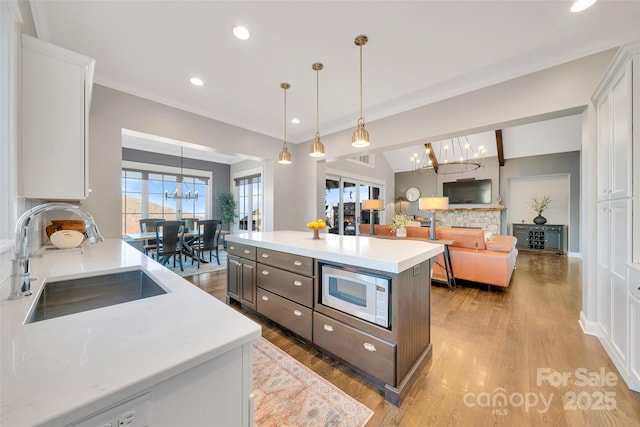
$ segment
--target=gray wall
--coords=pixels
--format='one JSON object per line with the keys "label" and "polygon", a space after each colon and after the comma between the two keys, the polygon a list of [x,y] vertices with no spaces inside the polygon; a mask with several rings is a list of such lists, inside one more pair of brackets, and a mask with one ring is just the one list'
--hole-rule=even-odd
{"label": "gray wall", "polygon": [[[230,184],[230,165],[212,162],[196,159],[184,158],[182,164],[185,169],[191,169],[211,172],[213,177],[210,185],[212,189],[212,198],[210,208],[211,218],[220,219],[222,214],[218,201],[218,197],[222,194],[229,192]],[[127,148],[122,147],[122,160],[157,165],[169,166],[179,168],[181,165],[179,157]]]}
{"label": "gray wall", "polygon": [[[476,179],[492,178],[492,200],[495,200],[499,192],[502,198],[502,204],[509,209],[508,184],[509,179],[551,175],[569,174],[570,185],[568,248],[568,252],[580,253],[580,233],[581,203],[580,199],[581,183],[580,167],[581,161],[580,152],[569,152],[564,153],[509,159],[505,160],[505,166],[499,167],[497,161],[488,158],[489,164],[479,170]],[[414,186],[421,190],[421,198],[433,195],[438,196],[442,194],[442,183],[455,178],[427,176],[412,172],[396,173],[395,186],[395,197],[403,196],[407,188]],[[403,203],[403,212],[420,216],[428,216],[418,211],[418,202],[412,203]],[[506,219],[506,213],[502,212],[502,234],[510,233]],[[454,205],[460,207],[474,206],[472,205]],[[474,205],[479,207],[485,207],[490,205]]]}
{"label": "gray wall", "polygon": [[580,243],[581,201],[581,156],[579,151],[511,159],[505,160],[505,166],[501,168],[500,176],[501,188],[506,189],[502,194],[504,206],[509,207],[509,197],[507,189],[509,179],[530,177],[544,175],[551,175],[568,174],[570,185],[568,247],[569,252],[579,253],[581,249]]}

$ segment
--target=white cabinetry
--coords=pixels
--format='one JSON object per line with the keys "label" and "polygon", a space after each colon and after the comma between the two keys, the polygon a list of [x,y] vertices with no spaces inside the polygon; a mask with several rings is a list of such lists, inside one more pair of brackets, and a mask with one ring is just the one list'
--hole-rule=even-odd
{"label": "white cabinetry", "polygon": [[633,45],[621,49],[609,68],[593,97],[597,116],[597,198],[598,202],[597,219],[597,311],[600,341],[630,388],[638,389],[640,383],[637,376],[638,366],[637,356],[638,352],[637,325],[640,314],[631,294],[629,267],[634,259],[634,235],[638,233],[633,221],[634,211],[638,209],[638,182],[634,183],[634,176],[638,176],[638,153],[638,71],[639,45]]}
{"label": "white cabinetry", "polygon": [[630,350],[629,368],[631,379],[636,383],[630,387],[640,392],[640,264],[634,267],[629,267],[630,287],[631,294],[629,300],[630,322]]}
{"label": "white cabinetry", "polygon": [[88,150],[88,123],[94,65],[95,60],[28,36],[22,35],[22,140],[20,156],[21,163],[19,193],[22,197],[51,200],[79,200],[88,197]]}

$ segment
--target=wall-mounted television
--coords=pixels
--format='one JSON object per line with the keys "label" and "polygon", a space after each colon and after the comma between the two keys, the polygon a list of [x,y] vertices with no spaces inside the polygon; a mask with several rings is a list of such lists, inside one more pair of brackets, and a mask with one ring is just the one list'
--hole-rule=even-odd
{"label": "wall-mounted television", "polygon": [[449,197],[449,204],[487,204],[491,203],[491,179],[483,179],[479,180],[471,179],[465,179],[452,182],[447,182],[443,183],[443,196]]}

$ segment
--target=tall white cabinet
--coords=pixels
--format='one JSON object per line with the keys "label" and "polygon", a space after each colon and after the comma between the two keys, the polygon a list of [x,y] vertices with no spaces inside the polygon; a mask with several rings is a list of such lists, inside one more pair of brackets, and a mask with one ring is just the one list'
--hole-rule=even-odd
{"label": "tall white cabinet", "polygon": [[20,156],[19,185],[19,195],[26,198],[53,200],[80,200],[88,197],[88,122],[95,60],[87,57],[22,34],[22,140]]}
{"label": "tall white cabinet", "polygon": [[640,84],[640,44],[621,48],[606,73],[592,99],[596,108],[597,120],[597,180],[598,200],[597,223],[597,320],[600,340],[612,360],[630,388],[640,392],[640,341],[638,337],[640,333],[640,299],[636,299],[633,286],[637,287],[635,276],[640,249],[638,245],[638,200],[640,196],[639,128],[640,120],[639,102]]}

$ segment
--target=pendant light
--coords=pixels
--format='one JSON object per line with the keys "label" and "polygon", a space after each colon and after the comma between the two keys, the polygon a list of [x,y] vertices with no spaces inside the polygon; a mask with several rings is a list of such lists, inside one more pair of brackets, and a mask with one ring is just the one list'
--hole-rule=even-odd
{"label": "pendant light", "polygon": [[283,90],[284,96],[284,141],[282,150],[279,155],[278,163],[283,164],[292,164],[291,155],[288,151],[286,137],[286,123],[287,119],[286,106],[286,90],[290,88],[290,83],[281,83],[280,86]]}
{"label": "pendant light", "polygon": [[323,69],[323,63],[312,63],[312,69],[316,71],[316,131],[314,140],[311,146],[309,155],[313,157],[324,157],[325,155],[324,146],[320,140],[319,127],[319,71]]}
{"label": "pendant light", "polygon": [[369,134],[364,127],[365,124],[362,112],[362,48],[368,41],[367,35],[360,35],[355,38],[354,43],[359,46],[360,52],[360,116],[357,123],[357,127],[354,131],[352,137],[352,146],[359,148],[366,147],[370,145],[369,138]]}

